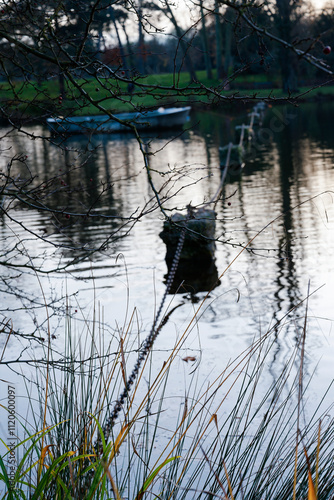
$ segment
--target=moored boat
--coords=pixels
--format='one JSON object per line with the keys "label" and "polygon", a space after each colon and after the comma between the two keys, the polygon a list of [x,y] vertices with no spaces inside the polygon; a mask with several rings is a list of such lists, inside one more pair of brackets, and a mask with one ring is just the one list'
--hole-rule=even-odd
{"label": "moored boat", "polygon": [[47,124],[52,133],[67,133],[65,134],[93,132],[97,133],[130,132],[133,125],[139,130],[156,129],[162,129],[182,126],[188,120],[191,107],[186,107],[160,108],[154,111],[123,113],[111,115],[80,116],[48,118]]}

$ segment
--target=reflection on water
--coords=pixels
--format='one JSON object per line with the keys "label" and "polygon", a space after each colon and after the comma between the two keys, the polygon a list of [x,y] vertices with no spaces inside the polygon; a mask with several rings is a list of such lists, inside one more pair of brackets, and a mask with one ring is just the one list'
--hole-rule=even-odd
{"label": "reflection on water", "polygon": [[[310,298],[307,345],[306,369],[310,374],[321,356],[318,384],[326,386],[331,377],[331,365],[334,282],[334,217],[332,192],[334,184],[334,136],[332,132],[333,104],[305,104],[299,108],[268,108],[261,128],[257,130],[242,176],[229,175],[221,198],[216,206],[216,247],[215,278],[220,278],[220,285],[210,293],[210,304],[201,314],[200,327],[204,377],[240,352],[255,337],[277,324],[273,331],[276,339],[269,371],[273,379],[281,369],[302,328],[308,284],[311,292],[323,286]],[[32,229],[32,234],[24,237],[25,252],[44,263],[51,269],[60,260],[64,266],[75,260],[66,273],[66,292],[75,294],[82,307],[91,304],[93,281],[95,298],[103,308],[106,325],[122,324],[127,305],[127,292],[130,288],[130,304],[138,308],[144,328],[151,322],[153,304],[163,295],[166,270],[165,257],[166,249],[159,237],[163,220],[149,184],[137,141],[129,136],[95,136],[87,144],[87,138],[77,136],[64,142],[60,148],[14,135],[5,140],[1,162],[2,169],[13,154],[28,154],[30,167],[36,176],[34,182],[43,185],[52,175],[63,189],[57,190],[52,202],[57,215],[41,214],[31,208],[19,209],[18,218]],[[149,140],[147,149],[157,154],[150,156],[151,175],[169,215],[191,203],[194,207],[205,203],[215,195],[220,178],[219,149],[233,139],[234,127],[241,124],[247,114],[247,109],[234,114],[219,112],[192,112],[192,128],[172,140],[165,134]],[[157,343],[161,350],[170,348],[169,341],[177,328],[183,328],[194,308],[186,296],[174,297],[174,303],[186,302],[174,313],[173,324],[166,325],[165,334]],[[3,218],[0,225],[2,248],[10,247],[24,234],[19,226],[12,226]],[[43,285],[56,299],[64,294],[64,274],[45,279]],[[40,293],[36,278],[24,274],[16,276],[23,290],[26,280],[30,279],[31,295],[37,297]],[[99,246],[99,251],[91,255],[90,262],[81,262],[82,250]],[[53,248],[31,236],[34,232],[47,234],[54,244]],[[26,312],[15,316],[15,329],[26,327]],[[1,292],[11,305],[16,299],[7,295],[4,285]],[[172,182],[166,184],[167,173]],[[35,129],[36,135],[45,131]],[[124,260],[117,258],[122,253]]]}

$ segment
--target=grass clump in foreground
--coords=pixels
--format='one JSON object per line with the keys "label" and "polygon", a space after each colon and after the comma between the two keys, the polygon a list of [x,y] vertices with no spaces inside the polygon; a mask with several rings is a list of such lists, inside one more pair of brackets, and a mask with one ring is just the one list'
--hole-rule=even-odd
{"label": "grass clump in foreground", "polygon": [[[306,320],[300,339],[280,375],[271,386],[266,386],[263,373],[276,335],[284,329],[289,319],[289,314],[254,342],[221,372],[213,381],[200,385],[196,369],[186,384],[184,397],[174,393],[175,382],[171,382],[176,360],[182,355],[181,350],[207,299],[204,299],[190,323],[160,367],[155,367],[155,354],[152,349],[140,369],[133,388],[120,409],[117,420],[111,423],[115,403],[126,386],[140,351],[135,312],[121,331],[107,342],[97,320],[90,322],[85,318],[85,327],[76,340],[72,319],[66,318],[65,353],[60,361],[49,347],[45,365],[37,364],[37,384],[40,408],[36,407],[34,397],[30,396],[33,419],[26,427],[26,438],[15,447],[20,458],[14,477],[9,478],[8,465],[10,450],[0,458],[0,484],[5,491],[3,499],[124,499],[139,500],[144,498],[175,499],[307,499],[333,499],[334,483],[332,450],[334,433],[333,421],[328,422],[316,407],[307,424],[300,424],[305,391],[303,369],[306,329]],[[168,314],[156,328],[161,329],[168,320]],[[169,412],[171,397],[174,402]]]}

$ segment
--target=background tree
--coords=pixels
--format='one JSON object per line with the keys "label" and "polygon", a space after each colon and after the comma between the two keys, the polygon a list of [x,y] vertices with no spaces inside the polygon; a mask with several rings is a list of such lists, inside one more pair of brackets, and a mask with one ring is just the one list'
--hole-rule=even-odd
{"label": "background tree", "polygon": [[216,38],[215,36],[216,48],[216,64],[217,78],[222,79],[224,75],[223,71],[223,67],[222,44],[222,37],[221,22],[221,18],[219,12],[219,4],[218,0],[215,0],[214,16],[215,20],[215,30]]}
{"label": "background tree", "polygon": [[[299,22],[301,18],[301,2],[297,0],[276,0],[276,7],[273,19],[279,36],[290,44],[294,43],[294,39],[297,35]],[[296,55],[285,49],[283,45],[279,49],[279,56],[282,79],[283,90],[287,92],[291,91],[294,92],[298,87],[297,67],[298,61]]]}
{"label": "background tree", "polygon": [[189,75],[192,82],[197,80],[196,74],[190,53],[191,53],[192,41],[191,29],[192,25],[190,25],[188,29],[184,30],[181,29],[180,24],[170,4],[167,0],[160,0],[158,3],[154,2],[146,3],[146,8],[157,13],[162,13],[169,21],[173,27],[177,41],[177,51],[174,56],[175,64],[178,59],[179,61],[178,53],[180,48],[182,54],[181,63],[178,67],[175,67],[175,71],[180,72],[183,68],[183,64]]}
{"label": "background tree", "polygon": [[212,72],[211,55],[209,47],[209,43],[207,34],[206,23],[206,16],[203,4],[203,0],[200,0],[200,9],[202,25],[201,34],[202,39],[204,56],[205,60],[205,66],[206,70],[207,78],[212,79]]}

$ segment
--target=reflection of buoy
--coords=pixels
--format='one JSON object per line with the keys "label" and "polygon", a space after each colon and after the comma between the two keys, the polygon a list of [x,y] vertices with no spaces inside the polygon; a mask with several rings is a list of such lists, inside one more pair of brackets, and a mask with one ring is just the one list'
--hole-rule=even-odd
{"label": "reflection of buoy", "polygon": [[[166,245],[166,262],[169,272],[173,261],[182,228],[187,227],[186,235],[176,273],[174,280],[172,294],[179,290],[181,293],[188,292],[195,293],[199,291],[207,291],[214,287],[218,279],[218,273],[215,263],[215,221],[216,215],[214,211],[209,209],[204,208],[196,209],[188,206],[188,214],[175,213],[168,222],[165,220],[163,230],[159,235]],[[184,282],[180,290],[178,288],[181,282]]]}

